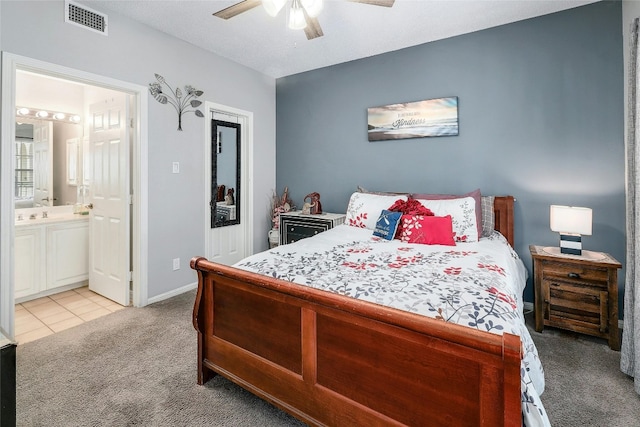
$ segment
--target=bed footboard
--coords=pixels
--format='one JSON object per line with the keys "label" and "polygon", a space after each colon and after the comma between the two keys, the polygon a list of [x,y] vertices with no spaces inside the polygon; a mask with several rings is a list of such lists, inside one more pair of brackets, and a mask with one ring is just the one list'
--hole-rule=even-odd
{"label": "bed footboard", "polygon": [[452,425],[507,426],[521,425],[520,390],[520,338],[509,334],[500,336],[329,293],[207,261],[203,258],[193,258],[190,266],[198,272],[199,283],[193,314],[193,324],[198,333],[198,383],[203,384],[215,374],[220,374],[310,425],[361,425],[365,426],[396,425]]}

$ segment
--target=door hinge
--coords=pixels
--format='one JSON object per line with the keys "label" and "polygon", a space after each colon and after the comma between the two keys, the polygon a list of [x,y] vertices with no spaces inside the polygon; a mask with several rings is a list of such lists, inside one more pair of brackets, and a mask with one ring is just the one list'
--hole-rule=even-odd
{"label": "door hinge", "polygon": [[128,197],[128,203],[129,205],[133,205],[133,194],[129,194]]}
{"label": "door hinge", "polygon": [[134,119],[132,118],[130,118],[130,128],[133,129],[134,127]]}
{"label": "door hinge", "polygon": [[132,282],[133,280],[133,273],[132,271],[128,271],[127,274],[127,280],[128,282]]}

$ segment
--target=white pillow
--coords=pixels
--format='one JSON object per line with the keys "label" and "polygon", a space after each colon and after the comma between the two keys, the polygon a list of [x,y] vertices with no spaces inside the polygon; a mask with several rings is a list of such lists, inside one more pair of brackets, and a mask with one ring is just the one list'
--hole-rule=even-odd
{"label": "white pillow", "polygon": [[475,198],[471,197],[463,197],[465,198],[431,200],[417,199],[421,204],[432,211],[435,216],[442,216],[451,215],[452,219],[454,238],[456,242],[477,242],[479,237],[478,235]]}
{"label": "white pillow", "polygon": [[350,199],[346,214],[345,224],[352,226],[374,230],[378,219],[382,210],[385,210],[392,206],[397,200],[407,201],[407,196],[403,195],[379,195],[377,194],[354,192]]}

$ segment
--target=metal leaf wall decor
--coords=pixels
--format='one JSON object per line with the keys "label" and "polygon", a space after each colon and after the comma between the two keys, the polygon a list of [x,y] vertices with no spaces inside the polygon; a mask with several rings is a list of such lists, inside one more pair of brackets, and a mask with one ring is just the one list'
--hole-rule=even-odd
{"label": "metal leaf wall decor", "polygon": [[[203,91],[196,89],[189,85],[184,86],[185,95],[178,86],[174,91],[169,85],[162,76],[156,73],[155,75],[157,82],[149,83],[149,90],[151,94],[156,100],[162,104],[172,104],[178,113],[178,130],[182,132],[182,113],[194,112],[197,117],[204,117],[203,113],[197,109],[203,102],[195,99],[203,94]],[[164,85],[169,89],[169,93],[164,93],[161,86]],[[190,107],[194,109],[186,109]]]}

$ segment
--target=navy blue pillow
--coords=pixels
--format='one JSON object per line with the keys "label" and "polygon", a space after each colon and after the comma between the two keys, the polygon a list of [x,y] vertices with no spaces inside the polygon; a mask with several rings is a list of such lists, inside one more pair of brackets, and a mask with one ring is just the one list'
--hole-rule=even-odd
{"label": "navy blue pillow", "polygon": [[373,235],[380,237],[387,240],[393,240],[397,229],[399,225],[402,214],[401,212],[394,212],[387,210],[382,210],[382,211],[376,223]]}

